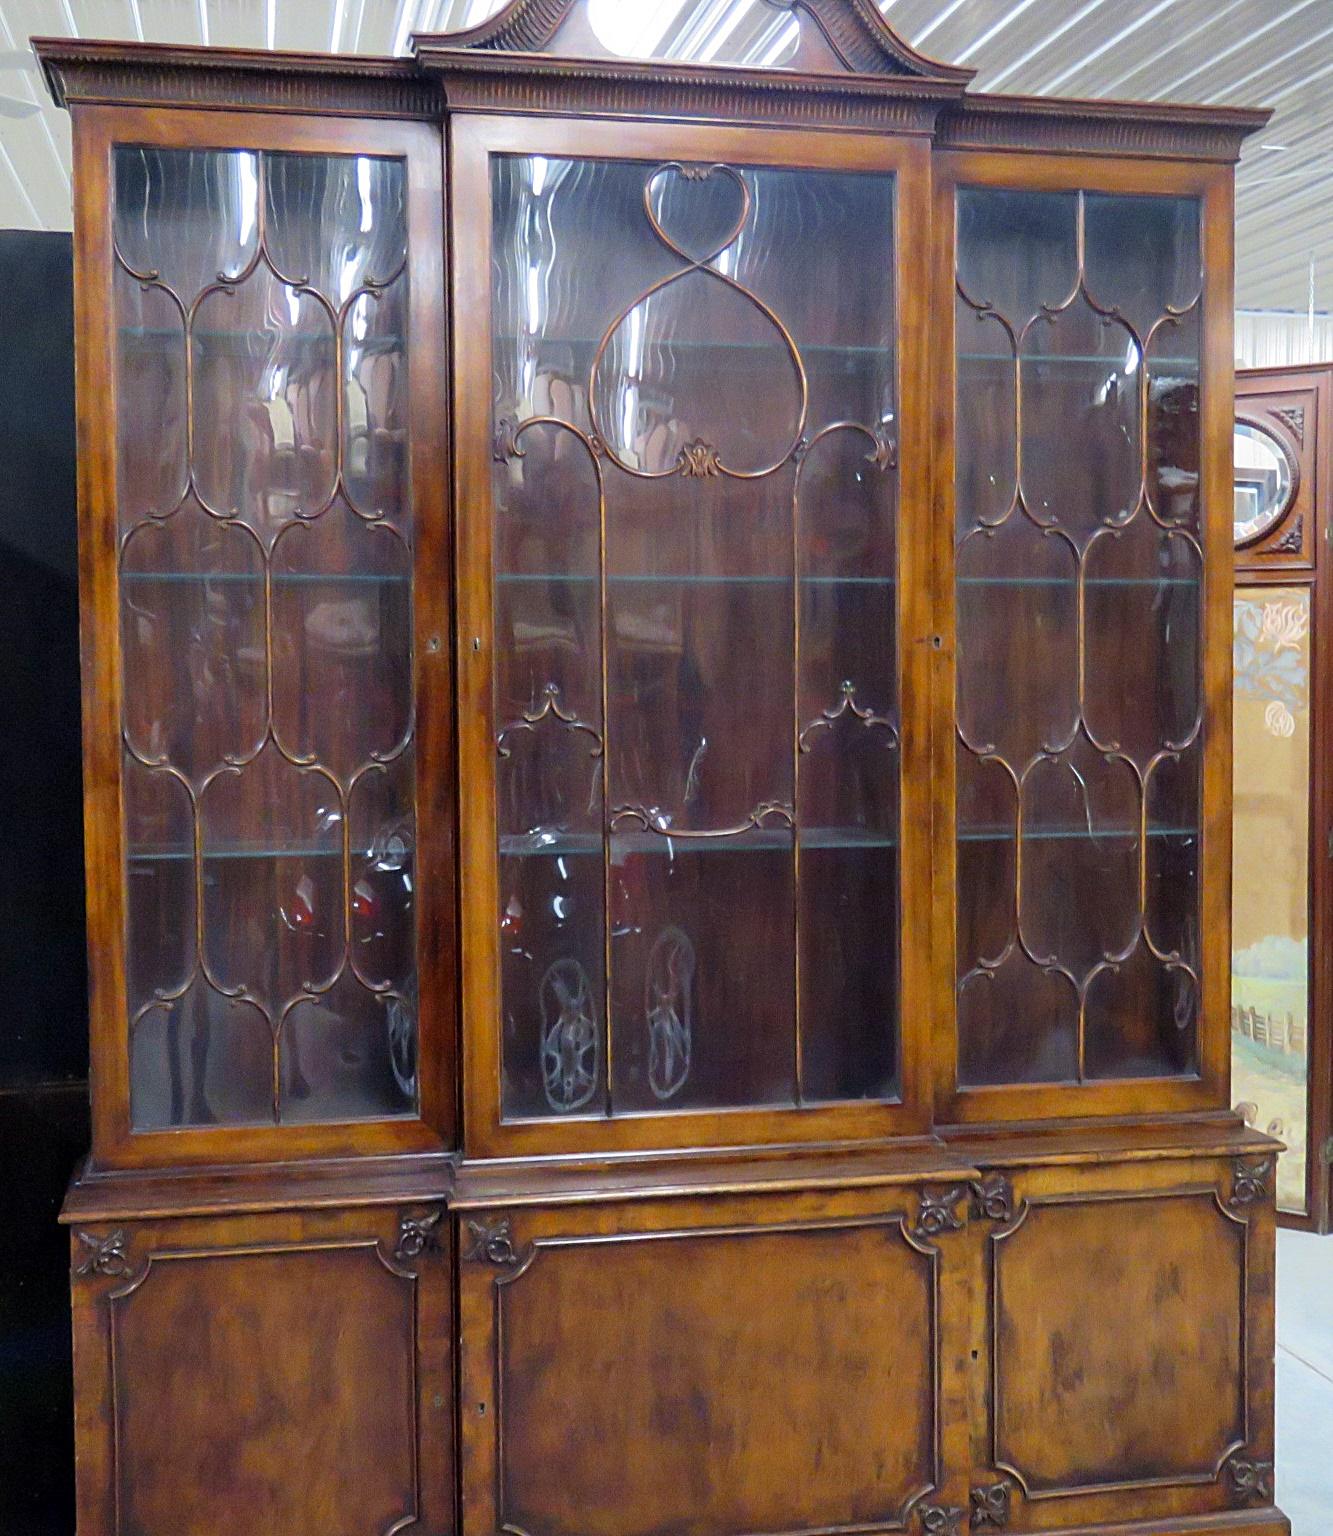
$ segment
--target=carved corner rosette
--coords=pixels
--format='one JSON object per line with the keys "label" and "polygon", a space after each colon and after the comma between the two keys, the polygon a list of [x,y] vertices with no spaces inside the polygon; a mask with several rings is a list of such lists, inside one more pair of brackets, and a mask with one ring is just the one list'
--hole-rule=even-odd
{"label": "carved corner rosette", "polygon": [[437,1249],[438,1243],[437,1231],[444,1214],[441,1208],[422,1215],[405,1215],[400,1217],[397,1236],[392,1256],[398,1264],[408,1264]]}
{"label": "carved corner rosette", "polygon": [[1273,1500],[1273,1461],[1254,1459],[1242,1451],[1230,1457],[1225,1464],[1226,1478],[1234,1500],[1241,1504],[1270,1504]]}
{"label": "carved corner rosette", "polygon": [[75,1233],[84,1251],[84,1258],[73,1269],[74,1278],[86,1278],[93,1276],[108,1278],[125,1278],[132,1272],[132,1262],[128,1250],[127,1237],[124,1230],[118,1229],[106,1235],[91,1234],[80,1230]]}
{"label": "carved corner rosette", "polygon": [[961,1507],[948,1505],[922,1504],[917,1506],[923,1536],[961,1536],[965,1512]]}
{"label": "carved corner rosette", "polygon": [[1300,554],[1304,547],[1304,521],[1303,514],[1297,513],[1288,528],[1281,537],[1269,546],[1265,553],[1280,554]]}
{"label": "carved corner rosette", "polygon": [[467,1219],[465,1223],[466,1243],[462,1256],[465,1261],[487,1264],[499,1270],[508,1272],[510,1278],[514,1278],[525,1269],[533,1256],[534,1250],[531,1244],[519,1245],[515,1238],[510,1217],[480,1217]]}
{"label": "carved corner rosette", "polygon": [[1238,1157],[1233,1163],[1231,1192],[1226,1201],[1227,1208],[1234,1213],[1244,1213],[1254,1206],[1267,1203],[1271,1193],[1271,1177],[1275,1161],[1270,1155],[1253,1162]]}
{"label": "carved corner rosette", "polygon": [[960,1230],[966,1225],[966,1211],[958,1209],[969,1193],[964,1185],[945,1188],[923,1188],[920,1193],[916,1217],[910,1226],[905,1227],[906,1236],[918,1245],[929,1245],[942,1234]]}
{"label": "carved corner rosette", "polygon": [[1011,1509],[1011,1487],[1009,1481],[1003,1479],[995,1483],[975,1486],[970,1489],[970,1527],[975,1530],[1006,1527],[1009,1521]]}
{"label": "carved corner rosette", "polygon": [[1305,409],[1301,406],[1275,407],[1272,414],[1286,425],[1299,444],[1303,445],[1305,438]]}
{"label": "carved corner rosette", "polygon": [[1011,1181],[1003,1173],[991,1172],[970,1184],[970,1213],[974,1219],[983,1219],[1002,1224],[1012,1222],[1020,1208],[1021,1202],[1016,1201]]}

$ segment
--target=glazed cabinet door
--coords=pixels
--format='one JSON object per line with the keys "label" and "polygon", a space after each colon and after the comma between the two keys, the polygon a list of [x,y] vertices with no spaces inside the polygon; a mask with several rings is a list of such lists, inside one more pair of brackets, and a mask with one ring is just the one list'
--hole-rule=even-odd
{"label": "glazed cabinet door", "polygon": [[973,1468],[969,1501],[973,1528],[1030,1532],[1109,1526],[1122,1521],[1171,1522],[1233,1510],[1243,1529],[1287,1528],[1273,1507],[1273,1395],[1274,1161],[1271,1142],[1232,1156],[1162,1156],[1151,1162],[1110,1158],[990,1169],[976,1187],[970,1235],[979,1275],[973,1337]]}
{"label": "glazed cabinet door", "polygon": [[454,1528],[450,1235],[440,1207],[414,1207],[77,1224],[71,1231],[74,1349],[79,1382],[76,1438],[79,1536],[342,1536],[447,1536]]}
{"label": "glazed cabinet door", "polygon": [[954,923],[939,948],[956,959],[952,1017],[938,1051],[943,1118],[963,1120],[1166,1110],[1221,1103],[1225,1092],[1230,533],[1230,331],[1229,172],[1204,166],[1128,170],[1060,159],[1023,174],[980,154],[949,159],[936,205],[941,233],[941,319],[952,344],[941,351],[941,393],[953,401],[953,436],[942,444],[941,565],[953,575],[937,772],[953,789]]}
{"label": "glazed cabinet door", "polygon": [[902,937],[905,894],[925,847],[916,764],[925,737],[915,635],[925,621],[913,539],[923,481],[923,399],[904,385],[920,368],[920,314],[907,277],[925,225],[919,146],[769,131],[468,118],[453,123],[460,572],[459,632],[464,810],[464,986],[473,1002],[465,1056],[470,1151],[740,1142],[775,1133],[788,1140],[920,1123],[915,999],[925,961]]}
{"label": "glazed cabinet door", "polygon": [[448,610],[448,537],[440,482],[442,297],[438,135],[425,125],[89,109],[78,116],[78,258],[88,810],[97,1156],[105,1162],[192,1161],[225,1146],[228,1158],[431,1144],[447,1126],[438,1049],[449,1019],[448,672],[441,619]]}
{"label": "glazed cabinet door", "polygon": [[966,1490],[966,1253],[960,1249],[966,1226],[966,1185],[929,1185],[886,1190],[625,1203],[592,1207],[465,1210],[459,1218],[463,1530],[469,1536],[521,1531],[526,1536],[739,1536],[743,1533],[940,1532],[961,1530]]}

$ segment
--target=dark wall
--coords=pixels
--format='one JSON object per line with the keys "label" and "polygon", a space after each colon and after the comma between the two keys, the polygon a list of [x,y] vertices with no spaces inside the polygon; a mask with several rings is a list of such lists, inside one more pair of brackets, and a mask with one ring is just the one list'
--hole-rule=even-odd
{"label": "dark wall", "polygon": [[0,478],[0,977],[5,1005],[0,1030],[0,1351],[0,1533],[71,1536],[74,1529],[72,1427],[67,1247],[56,1217],[69,1173],[88,1142],[86,1010],[80,789],[71,240],[67,234],[0,231],[0,410],[5,462]]}

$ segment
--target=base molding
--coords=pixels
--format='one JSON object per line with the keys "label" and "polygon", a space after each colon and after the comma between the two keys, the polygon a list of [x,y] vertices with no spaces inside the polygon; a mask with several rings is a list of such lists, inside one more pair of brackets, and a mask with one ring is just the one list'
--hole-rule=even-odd
{"label": "base molding", "polygon": [[1290,1536],[1290,1521],[1275,1505],[1265,1507],[1165,1519],[1059,1527],[1060,1536]]}

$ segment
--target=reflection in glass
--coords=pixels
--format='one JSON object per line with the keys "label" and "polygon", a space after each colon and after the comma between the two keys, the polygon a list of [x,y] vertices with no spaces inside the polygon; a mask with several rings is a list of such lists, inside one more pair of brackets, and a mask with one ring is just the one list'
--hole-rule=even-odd
{"label": "reflection in glass", "polygon": [[1295,476],[1290,456],[1276,435],[1256,423],[1237,421],[1234,426],[1233,443],[1234,482],[1234,543],[1238,546],[1254,542],[1272,530],[1289,509],[1295,486]]}
{"label": "reflection in glass", "polygon": [[1309,1019],[1309,896],[1311,701],[1311,591],[1310,587],[1240,587],[1234,598],[1234,763],[1232,1021],[1232,1090],[1234,1103],[1249,1124],[1280,1137],[1288,1146],[1278,1160],[1277,1199],[1280,1209],[1306,1212]]}
{"label": "reflection in glass", "polygon": [[1163,1076],[1194,1071],[1197,1037],[1199,937],[1199,746],[1202,733],[1198,417],[1200,258],[1197,202],[1190,199],[961,188],[957,202],[957,925],[959,1080],[965,1086]]}
{"label": "reflection in glass", "polygon": [[364,157],[118,147],[114,162],[121,611],[132,1124],[137,1128],[354,1119],[409,1114],[417,1104],[411,635],[411,515],[406,472],[406,219],[403,163]]}
{"label": "reflection in glass", "polygon": [[897,999],[898,766],[891,176],[497,155],[493,163],[496,707],[502,997],[502,1105],[505,1116],[593,1115],[892,1097],[898,1092]]}

